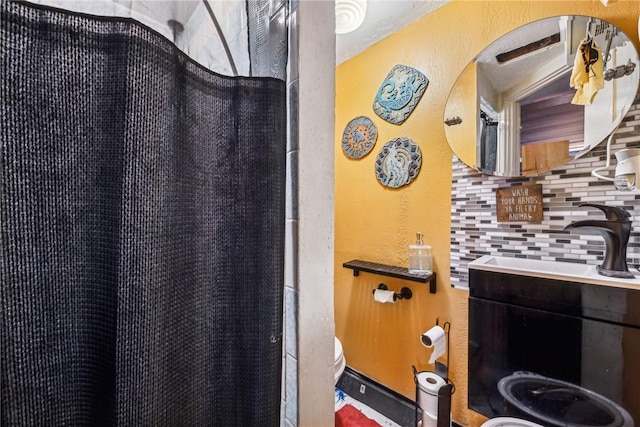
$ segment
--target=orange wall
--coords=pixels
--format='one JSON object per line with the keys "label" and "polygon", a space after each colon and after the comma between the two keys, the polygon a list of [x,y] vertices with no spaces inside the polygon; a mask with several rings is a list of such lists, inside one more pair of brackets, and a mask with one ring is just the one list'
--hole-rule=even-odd
{"label": "orange wall", "polygon": [[[419,336],[437,320],[451,322],[450,375],[456,386],[453,402],[453,419],[463,425],[478,426],[485,418],[467,409],[467,292],[450,288],[449,270],[451,214],[450,209],[452,154],[444,135],[444,110],[449,91],[462,70],[483,47],[514,28],[538,19],[562,14],[589,15],[606,19],[619,27],[637,44],[640,1],[615,1],[607,8],[598,0],[570,1],[470,1],[454,0],[430,15],[407,27],[336,68],[335,191],[335,311],[336,335],[342,340],[347,365],[411,399],[416,397],[411,365],[422,371],[433,369],[427,362],[431,352],[419,343]],[[430,81],[423,98],[407,121],[400,126],[387,123],[374,114],[372,104],[376,91],[387,73],[395,64],[409,65],[423,72]],[[424,232],[425,242],[433,246],[434,268],[438,277],[438,294],[429,294],[427,285],[363,273],[357,278],[341,264],[354,258],[400,266],[407,266],[407,245],[413,242],[416,231]],[[422,150],[422,168],[416,180],[408,186],[392,189],[381,186],[375,177],[374,164],[378,151],[387,141],[402,136],[412,138]],[[378,127],[378,141],[371,153],[359,161],[344,156],[341,145],[342,132],[349,121],[360,114],[370,117]],[[372,290],[382,281],[398,293],[402,286],[409,286],[414,292],[413,299],[392,304],[373,303]]]}

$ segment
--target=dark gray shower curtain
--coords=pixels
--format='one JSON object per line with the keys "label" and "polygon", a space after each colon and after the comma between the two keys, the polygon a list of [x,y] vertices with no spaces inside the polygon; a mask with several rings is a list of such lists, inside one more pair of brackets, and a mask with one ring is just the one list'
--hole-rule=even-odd
{"label": "dark gray shower curtain", "polygon": [[1,422],[3,426],[266,426],[279,424],[280,405],[286,122],[285,82],[271,78],[230,78],[217,75],[195,64],[161,36],[131,20],[88,17],[4,0],[0,5],[2,195],[1,200]]}

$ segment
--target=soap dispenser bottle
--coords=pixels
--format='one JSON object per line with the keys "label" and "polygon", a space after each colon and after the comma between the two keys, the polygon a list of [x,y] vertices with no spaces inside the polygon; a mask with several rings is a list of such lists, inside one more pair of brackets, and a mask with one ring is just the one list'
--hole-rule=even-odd
{"label": "soap dispenser bottle", "polygon": [[409,262],[409,267],[408,269],[409,273],[423,275],[428,275],[432,273],[432,253],[431,246],[423,243],[423,233],[417,231],[416,236],[416,243],[409,246],[409,252],[408,256]]}

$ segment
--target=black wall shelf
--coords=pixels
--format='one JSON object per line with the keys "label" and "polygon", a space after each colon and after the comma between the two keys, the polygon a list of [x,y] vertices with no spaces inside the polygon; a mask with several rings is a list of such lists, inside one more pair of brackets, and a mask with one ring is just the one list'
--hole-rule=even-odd
{"label": "black wall shelf", "polygon": [[430,284],[429,293],[436,293],[436,273],[434,272],[429,275],[420,275],[409,273],[407,267],[400,267],[359,260],[352,260],[342,264],[344,268],[353,269],[353,276],[359,276],[360,271],[381,275],[408,280],[418,282]]}

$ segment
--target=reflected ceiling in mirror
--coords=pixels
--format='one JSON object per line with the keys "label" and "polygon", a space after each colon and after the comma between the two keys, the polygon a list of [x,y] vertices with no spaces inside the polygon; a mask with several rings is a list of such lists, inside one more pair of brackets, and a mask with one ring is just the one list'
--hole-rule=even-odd
{"label": "reflected ceiling in mirror", "polygon": [[[444,128],[449,145],[458,158],[470,167],[487,174],[502,176],[536,175],[562,165],[585,154],[605,139],[619,124],[631,106],[637,93],[640,70],[638,66],[638,54],[632,42],[620,29],[601,19],[584,16],[560,16],[529,23],[507,34],[489,45],[464,69],[450,92],[445,109]],[[569,84],[582,76],[587,83],[583,89],[596,88],[595,96],[576,96],[579,84]]]}

